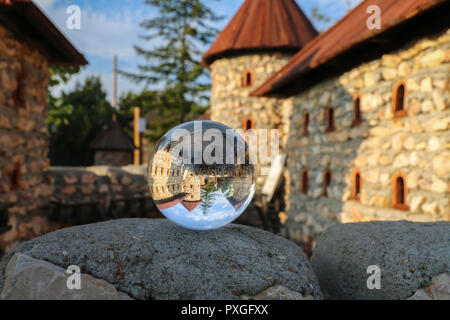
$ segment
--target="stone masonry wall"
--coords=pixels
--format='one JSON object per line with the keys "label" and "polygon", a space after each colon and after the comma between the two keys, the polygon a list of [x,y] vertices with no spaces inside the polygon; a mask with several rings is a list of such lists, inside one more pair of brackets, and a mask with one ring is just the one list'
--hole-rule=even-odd
{"label": "stone masonry wall", "polygon": [[152,217],[157,214],[152,200],[150,196],[145,175],[146,171],[144,166],[129,165],[122,167],[96,166],[90,167],[50,167],[44,174],[54,187],[54,192],[51,197],[51,204],[48,216],[50,230],[58,229],[64,227],[95,222],[124,217]]}
{"label": "stone masonry wall", "polygon": [[0,210],[6,219],[2,219],[6,226],[0,226],[0,246],[7,249],[16,245],[21,239],[28,239],[40,234],[46,221],[39,213],[39,209],[46,206],[52,190],[41,174],[49,164],[47,157],[49,135],[45,121],[47,113],[47,89],[49,78],[49,70],[47,61],[39,52],[22,41],[18,41],[10,31],[0,26]]}
{"label": "stone masonry wall", "polygon": [[[287,140],[287,135],[288,127],[284,125],[284,118],[286,118],[283,107],[283,100],[272,98],[249,97],[250,93],[261,84],[270,76],[286,64],[291,55],[280,53],[262,53],[260,54],[242,55],[216,60],[211,66],[211,78],[212,82],[211,97],[211,119],[229,126],[235,129],[242,129],[246,119],[251,118],[254,122],[254,129],[280,129],[280,146],[282,153]],[[243,86],[243,81],[244,73],[249,69],[253,74],[254,82],[252,86],[247,87]],[[257,188],[259,191],[265,180],[265,176],[258,173]],[[267,146],[259,143],[258,148],[264,148]]]}
{"label": "stone masonry wall", "polygon": [[[284,235],[300,243],[309,243],[328,226],[337,222],[353,222],[377,220],[450,221],[449,203],[450,163],[450,111],[449,107],[450,49],[450,30],[441,34],[416,41],[398,52],[384,55],[379,59],[361,65],[337,78],[325,80],[313,88],[294,97],[288,146],[287,220],[283,229]],[[406,200],[407,210],[393,209],[393,179],[398,172],[404,175],[407,191]],[[406,87],[406,115],[402,117],[393,117],[393,90],[397,82],[402,80]],[[336,131],[325,133],[325,109],[331,105],[334,109]],[[360,171],[362,182],[359,202],[352,197],[353,177],[356,168]],[[354,116],[354,96],[360,94],[363,123],[352,127]],[[332,176],[327,198],[323,196],[324,169],[330,169]],[[309,171],[309,189],[307,194],[302,193],[302,174],[304,167]],[[309,136],[303,136],[303,115],[306,110],[310,112]]]}

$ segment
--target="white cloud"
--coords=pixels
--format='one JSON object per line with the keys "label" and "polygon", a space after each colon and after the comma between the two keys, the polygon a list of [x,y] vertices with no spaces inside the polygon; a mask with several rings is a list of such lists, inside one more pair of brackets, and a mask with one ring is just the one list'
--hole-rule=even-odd
{"label": "white cloud", "polygon": [[68,17],[65,7],[55,7],[56,0],[38,0],[37,2],[63,33],[85,54],[101,58],[109,58],[116,54],[125,59],[133,58],[135,55],[132,45],[138,42],[139,26],[141,19],[140,13],[133,13],[128,10],[123,10],[112,14],[96,11],[89,7],[81,6],[81,30],[69,30],[66,26],[66,21]]}

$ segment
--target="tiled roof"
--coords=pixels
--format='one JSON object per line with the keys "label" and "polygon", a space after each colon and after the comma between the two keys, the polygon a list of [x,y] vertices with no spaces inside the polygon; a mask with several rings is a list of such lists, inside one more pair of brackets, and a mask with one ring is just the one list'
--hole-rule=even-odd
{"label": "tiled roof", "polygon": [[[394,27],[433,8],[440,4],[445,4],[446,0],[365,0],[329,29],[310,42],[301,50],[280,70],[273,75],[251,94],[255,96],[269,95],[275,93],[284,93],[285,88],[289,86],[295,86],[295,90],[300,90],[303,86],[312,80],[308,72],[328,63],[330,68],[321,72],[319,78],[328,76],[333,68],[342,67],[342,61],[332,63],[333,59],[338,58],[364,43],[368,43],[372,46],[359,50],[367,52],[371,50],[377,53],[388,49],[391,44],[389,39],[382,39],[381,36]],[[367,24],[368,15],[367,10],[370,5],[376,5],[380,8],[381,18],[381,29],[368,29]],[[406,38],[410,35],[422,31],[430,23],[425,23],[421,26],[416,26],[396,38]],[[443,7],[441,14],[444,20],[447,15],[447,26],[450,20],[448,14],[449,0],[446,4],[447,13]],[[358,55],[354,55],[353,58],[347,58],[346,63],[352,63]],[[379,34],[380,38],[376,39]]]}
{"label": "tiled roof", "polygon": [[275,50],[296,52],[317,36],[317,32],[310,21],[302,11],[294,0],[246,0],[238,11],[207,52],[203,55],[203,63],[208,66],[217,58],[238,52],[249,51],[260,51]]}
{"label": "tiled roof", "polygon": [[38,49],[47,57],[50,65],[85,65],[88,63],[85,58],[70,42],[43,12],[30,0],[0,0],[0,25],[5,26],[13,32],[21,35],[33,40]]}

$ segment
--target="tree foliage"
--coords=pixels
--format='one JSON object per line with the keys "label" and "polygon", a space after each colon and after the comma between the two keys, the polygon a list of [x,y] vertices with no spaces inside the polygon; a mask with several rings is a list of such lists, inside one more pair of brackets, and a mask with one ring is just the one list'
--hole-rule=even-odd
{"label": "tree foliage", "polygon": [[[56,103],[50,106],[48,121],[53,141],[80,146],[88,144],[95,136],[109,125],[112,119],[113,109],[107,99],[107,93],[103,88],[99,77],[91,76],[86,79],[84,83],[77,82],[73,91],[69,92],[62,92],[61,97],[57,98]],[[64,113],[64,118],[60,117]]]}
{"label": "tree foliage", "polygon": [[[201,64],[201,56],[206,46],[213,41],[219,31],[213,25],[222,18],[217,16],[200,0],[148,0],[144,3],[157,9],[158,13],[156,17],[142,21],[141,26],[148,34],[141,36],[152,49],[137,45],[134,47],[138,55],[144,58],[145,63],[138,65],[139,74],[120,72],[137,82],[144,82],[147,88],[151,85],[163,85],[168,91],[162,95],[170,101],[170,117],[177,115],[179,122],[184,122],[196,105],[207,104],[209,86],[206,70]],[[168,98],[169,94],[173,97]]]}

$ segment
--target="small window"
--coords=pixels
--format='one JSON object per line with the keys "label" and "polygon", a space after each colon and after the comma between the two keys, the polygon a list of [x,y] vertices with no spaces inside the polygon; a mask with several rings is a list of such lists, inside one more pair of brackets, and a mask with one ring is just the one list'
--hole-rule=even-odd
{"label": "small window", "polygon": [[352,123],[352,127],[356,126],[362,123],[361,105],[361,97],[359,94],[355,96],[354,101],[354,118]]}
{"label": "small window", "polygon": [[406,85],[405,81],[401,80],[395,84],[393,94],[393,110],[394,116],[395,118],[402,117],[406,115],[406,96],[407,94],[406,89]]}
{"label": "small window", "polygon": [[250,130],[255,128],[255,124],[253,118],[249,117],[248,117],[244,119],[243,123],[243,127],[244,131]]}
{"label": "small window", "polygon": [[327,122],[326,132],[330,132],[335,130],[334,112],[334,111],[333,107],[330,107],[325,110],[325,118]]}
{"label": "small window", "polygon": [[17,73],[16,78],[17,86],[13,93],[13,97],[14,105],[18,107],[24,107],[24,87],[25,73],[22,71]]}
{"label": "small window", "polygon": [[303,129],[303,133],[306,137],[309,134],[308,129],[310,119],[310,115],[308,111],[305,111],[304,116]]}
{"label": "small window", "polygon": [[252,87],[254,83],[254,72],[251,70],[246,70],[243,75],[243,87]]}
{"label": "small window", "polygon": [[360,201],[361,188],[362,182],[360,170],[356,169],[355,170],[353,173],[353,190],[352,195],[353,193],[353,199],[356,201]]}
{"label": "small window", "polygon": [[10,174],[9,176],[10,180],[10,190],[15,190],[19,188],[20,186],[20,175],[21,173],[20,168],[20,164],[16,164],[13,170]]}
{"label": "small window", "polygon": [[331,183],[332,174],[330,170],[328,169],[324,171],[323,180],[324,181],[323,192],[324,197],[328,197],[328,188],[330,187]]}
{"label": "small window", "polygon": [[394,175],[393,184],[393,206],[395,209],[407,211],[409,208],[406,203],[407,192],[406,181],[406,177],[407,176],[402,173],[398,173]]}
{"label": "small window", "polygon": [[302,174],[302,182],[301,189],[303,194],[307,194],[309,189],[309,180],[308,169],[306,168],[304,168]]}

